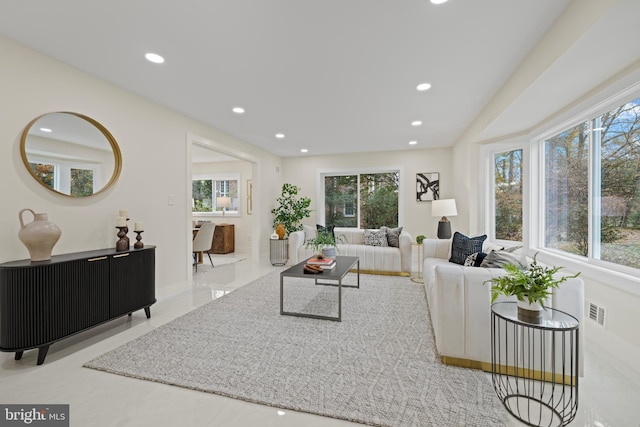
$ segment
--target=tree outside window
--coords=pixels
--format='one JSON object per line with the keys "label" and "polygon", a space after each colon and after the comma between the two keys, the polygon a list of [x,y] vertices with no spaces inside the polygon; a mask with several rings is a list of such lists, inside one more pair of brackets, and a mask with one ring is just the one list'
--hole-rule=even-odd
{"label": "tree outside window", "polygon": [[500,153],[494,155],[494,186],[495,192],[494,196],[495,208],[495,238],[501,240],[518,241],[522,241],[522,199],[523,195],[522,190],[522,160],[523,150],[519,149]]}
{"label": "tree outside window", "polygon": [[391,172],[324,176],[325,225],[332,225],[340,227],[375,228],[382,226],[398,227],[398,203],[399,171]]}
{"label": "tree outside window", "polygon": [[[593,119],[560,133],[545,141],[544,183],[545,187],[545,245],[548,247],[629,267],[640,268],[640,97]],[[591,215],[591,233],[589,227],[590,211]],[[589,178],[593,183],[589,190]]]}

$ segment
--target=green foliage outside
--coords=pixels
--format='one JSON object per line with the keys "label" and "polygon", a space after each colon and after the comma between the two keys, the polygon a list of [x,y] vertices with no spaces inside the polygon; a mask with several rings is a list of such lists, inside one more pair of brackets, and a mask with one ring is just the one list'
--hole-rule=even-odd
{"label": "green foliage outside", "polygon": [[71,174],[70,195],[76,197],[82,197],[89,196],[93,194],[93,171],[84,169],[71,169]]}
{"label": "green foliage outside", "polygon": [[547,246],[586,257],[589,253],[590,240],[589,231],[589,207],[590,199],[589,178],[590,152],[599,152],[600,197],[596,200],[599,204],[600,240],[600,259],[640,269],[640,240],[628,240],[627,236],[637,236],[640,229],[640,99],[636,99],[587,122],[578,125],[545,141],[546,234],[545,241]]}
{"label": "green foliage outside", "polygon": [[43,184],[53,189],[54,185],[54,166],[49,164],[33,163],[29,163],[30,166],[33,172]]}
{"label": "green foliage outside", "polygon": [[381,226],[398,227],[398,198],[399,172],[388,172],[341,176],[333,176],[325,177],[325,212],[326,224],[341,227],[379,228]]}
{"label": "green foliage outside", "polygon": [[192,191],[193,203],[192,212],[212,212],[213,210],[212,184],[211,180],[192,180]]}

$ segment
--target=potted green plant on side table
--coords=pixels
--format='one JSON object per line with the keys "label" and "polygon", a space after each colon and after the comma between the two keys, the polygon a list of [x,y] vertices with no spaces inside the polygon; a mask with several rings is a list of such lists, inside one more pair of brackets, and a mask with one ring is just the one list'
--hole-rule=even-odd
{"label": "potted green plant on side table", "polygon": [[531,264],[524,268],[511,264],[504,266],[506,274],[486,281],[484,283],[492,283],[492,294],[491,303],[495,302],[499,295],[510,296],[516,296],[518,303],[518,316],[521,320],[537,324],[541,318],[541,313],[544,308],[543,303],[560,284],[571,278],[577,277],[580,273],[571,276],[565,275],[557,277],[556,273],[563,267],[545,267],[536,262],[537,253]]}

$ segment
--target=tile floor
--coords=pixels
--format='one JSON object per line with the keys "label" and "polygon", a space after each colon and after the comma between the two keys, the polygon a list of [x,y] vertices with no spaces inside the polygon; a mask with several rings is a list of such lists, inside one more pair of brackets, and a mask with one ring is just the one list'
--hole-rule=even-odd
{"label": "tile floor", "polygon": [[[214,269],[201,267],[191,283],[180,284],[157,293],[158,301],[151,309],[152,317],[148,321],[141,310],[129,318],[122,318],[52,345],[43,366],[35,366],[37,351],[26,351],[21,361],[15,361],[12,353],[0,353],[0,403],[39,404],[69,403],[71,426],[77,427],[172,426],[295,426],[322,427],[355,426],[359,424],[244,402],[238,400],[151,382],[133,379],[84,368],[82,364],[155,328],[227,293],[276,268],[268,264],[260,265],[249,260],[218,266]],[[587,337],[585,357],[585,377],[581,379],[580,388],[579,415],[571,426],[618,427],[640,427],[640,373],[620,364],[605,350],[590,342]],[[512,419],[510,425],[517,426],[524,425]]]}

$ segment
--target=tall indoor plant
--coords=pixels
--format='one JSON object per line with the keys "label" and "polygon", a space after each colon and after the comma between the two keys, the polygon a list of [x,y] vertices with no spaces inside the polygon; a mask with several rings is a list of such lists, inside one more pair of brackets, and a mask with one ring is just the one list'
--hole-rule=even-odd
{"label": "tall indoor plant", "polygon": [[274,215],[273,228],[276,229],[279,224],[283,225],[287,234],[302,229],[301,221],[305,218],[310,217],[311,213],[309,207],[311,203],[311,199],[307,197],[299,197],[300,187],[289,183],[284,183],[281,191],[281,195],[277,200],[278,206],[270,211]]}

